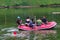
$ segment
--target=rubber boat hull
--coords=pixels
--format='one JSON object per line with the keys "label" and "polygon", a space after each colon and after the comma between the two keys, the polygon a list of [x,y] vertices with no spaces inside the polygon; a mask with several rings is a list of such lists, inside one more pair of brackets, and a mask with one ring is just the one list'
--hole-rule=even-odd
{"label": "rubber boat hull", "polygon": [[56,22],[52,21],[53,22],[48,22],[48,24],[42,24],[39,26],[34,26],[33,30],[31,27],[23,25],[19,26],[21,25],[18,25],[18,29],[21,30],[28,30],[26,31],[35,30],[43,30],[52,29],[58,24]]}

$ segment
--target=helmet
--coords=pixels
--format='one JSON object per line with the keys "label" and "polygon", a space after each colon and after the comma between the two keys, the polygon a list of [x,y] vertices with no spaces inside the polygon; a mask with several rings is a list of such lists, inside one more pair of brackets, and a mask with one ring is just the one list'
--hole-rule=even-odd
{"label": "helmet", "polygon": [[16,17],[20,19],[20,16]]}

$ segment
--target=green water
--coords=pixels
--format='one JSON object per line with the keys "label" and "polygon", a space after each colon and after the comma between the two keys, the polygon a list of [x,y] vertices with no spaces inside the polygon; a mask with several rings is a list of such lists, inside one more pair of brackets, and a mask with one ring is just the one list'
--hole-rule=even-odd
{"label": "green water", "polygon": [[[10,27],[16,27],[17,29],[16,20],[17,16],[21,16],[21,18],[23,21],[24,23],[25,18],[28,16],[32,17],[31,18],[35,16],[36,16],[37,19],[43,17],[41,16],[46,16],[49,22],[50,21],[56,21],[57,23],[57,25],[55,29],[53,30],[56,30],[57,34],[56,34],[56,38],[54,38],[55,36],[49,35],[51,36],[47,35],[50,36],[45,38],[39,39],[43,36],[40,36],[40,34],[38,34],[39,36],[37,40],[49,40],[47,39],[52,40],[60,40],[60,35],[59,37],[60,33],[60,24],[59,26],[60,22],[60,14],[52,14],[52,12],[60,12],[60,8],[22,8],[18,9],[0,9],[0,29]],[[33,38],[35,35],[33,31],[30,35],[30,40],[33,40]],[[3,34],[3,32],[0,32],[0,34]],[[10,40],[10,38],[6,39],[9,40]],[[21,39],[24,40],[26,38]],[[12,40],[14,39],[13,37]]]}
{"label": "green water", "polygon": [[16,25],[16,20],[17,16],[20,16],[24,23],[25,18],[28,16],[32,17],[31,18],[35,16],[37,17],[35,18],[41,18],[42,16],[46,16],[49,22],[50,21],[55,21],[59,23],[60,21],[60,17],[59,19],[60,15],[60,14],[52,14],[52,12],[60,12],[60,8],[22,8],[18,9],[0,9],[0,25],[3,25],[1,24],[5,25],[10,24],[8,25],[12,24],[10,25]]}

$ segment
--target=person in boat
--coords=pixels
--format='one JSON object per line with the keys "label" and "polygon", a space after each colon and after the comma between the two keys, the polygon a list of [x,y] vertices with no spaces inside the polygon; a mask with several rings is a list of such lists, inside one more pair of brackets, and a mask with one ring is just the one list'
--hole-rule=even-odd
{"label": "person in boat", "polygon": [[25,25],[29,27],[33,28],[33,17],[31,20],[29,16],[28,18],[27,16]]}
{"label": "person in boat", "polygon": [[16,25],[21,25],[22,21],[20,17],[18,15],[17,19],[16,23],[18,24]]}
{"label": "person in boat", "polygon": [[30,20],[29,27],[34,28],[36,25],[36,16],[35,16]]}
{"label": "person in boat", "polygon": [[33,28],[33,24],[32,20],[30,20],[29,27]]}
{"label": "person in boat", "polygon": [[33,18],[31,19],[34,26],[37,25],[35,23],[35,19]]}
{"label": "person in boat", "polygon": [[34,23],[33,19],[31,19],[29,25],[29,27],[33,28],[34,27]]}
{"label": "person in boat", "polygon": [[42,24],[42,20],[40,18],[36,21],[36,25],[39,26]]}
{"label": "person in boat", "polygon": [[45,16],[44,15],[42,19],[41,19],[43,23],[43,24],[47,24],[48,21],[47,20]]}
{"label": "person in boat", "polygon": [[25,23],[26,21],[25,25],[28,26],[29,26],[30,20],[31,20],[30,17],[27,17]]}

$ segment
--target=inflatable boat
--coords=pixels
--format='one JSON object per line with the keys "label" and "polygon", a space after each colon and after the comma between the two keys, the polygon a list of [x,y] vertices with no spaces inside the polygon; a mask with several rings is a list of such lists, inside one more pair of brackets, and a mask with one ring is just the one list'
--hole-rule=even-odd
{"label": "inflatable boat", "polygon": [[39,26],[35,26],[32,28],[28,26],[22,25],[18,25],[18,29],[21,30],[28,30],[26,31],[35,30],[42,30],[47,29],[51,29],[55,27],[57,23],[53,21],[51,22],[46,23],[48,24],[42,24]]}

